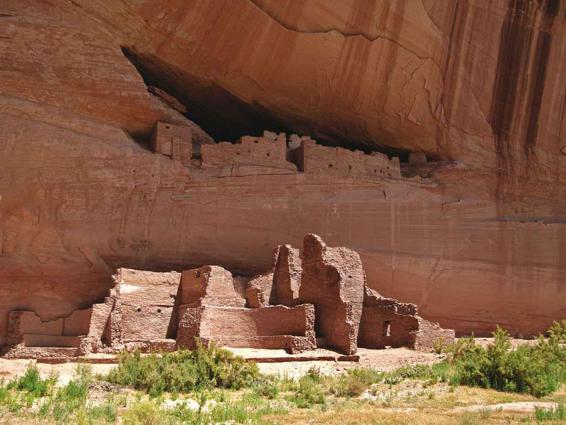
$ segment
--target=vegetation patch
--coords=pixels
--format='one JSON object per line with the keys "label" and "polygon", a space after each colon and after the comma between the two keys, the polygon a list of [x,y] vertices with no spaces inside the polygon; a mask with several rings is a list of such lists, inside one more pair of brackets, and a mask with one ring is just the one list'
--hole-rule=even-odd
{"label": "vegetation patch", "polygon": [[491,388],[499,391],[525,393],[540,397],[547,395],[557,390],[560,385],[566,381],[566,320],[553,325],[548,332],[549,338],[540,337],[535,345],[524,345],[513,349],[510,338],[507,332],[498,328],[494,333],[494,342],[485,348],[477,344],[473,338],[462,339],[448,350],[449,358],[445,378],[449,379],[452,383],[485,388]]}
{"label": "vegetation patch", "polygon": [[538,422],[549,421],[566,421],[566,408],[564,404],[560,403],[559,405],[554,408],[547,408],[549,409],[541,408],[536,408],[535,413],[535,418]]}
{"label": "vegetation patch", "polygon": [[[0,418],[18,423],[79,424],[100,424],[121,422],[125,425],[239,423],[253,424],[282,423],[388,423],[457,424],[562,422],[566,421],[564,385],[551,399],[547,395],[557,390],[566,380],[566,321],[553,325],[546,338],[540,338],[532,344],[513,348],[507,332],[497,330],[490,345],[483,347],[472,338],[463,339],[452,345],[441,347],[446,359],[432,365],[407,366],[388,372],[365,368],[353,368],[334,376],[324,375],[315,367],[299,379],[261,375],[256,365],[215,346],[206,347],[199,345],[196,350],[146,355],[138,353],[123,354],[117,367],[104,377],[94,377],[88,367],[78,367],[74,378],[64,386],[56,387],[57,376],[42,377],[37,367],[30,365],[22,376],[8,382],[0,381]],[[495,411],[458,413],[457,408],[468,405],[486,405],[507,402],[532,400],[533,395],[558,403],[556,407],[518,415]]]}
{"label": "vegetation patch", "polygon": [[39,421],[43,420],[47,422],[87,424],[94,423],[114,423],[117,418],[117,403],[112,400],[105,401],[97,405],[90,405],[88,400],[89,388],[93,378],[88,367],[81,366],[77,367],[75,378],[66,385],[61,387],[56,387],[57,376],[53,375],[45,379],[41,378],[39,371],[36,366],[30,364],[22,376],[11,381],[6,384],[0,382],[0,413],[4,410],[19,416],[32,417]]}
{"label": "vegetation patch", "polygon": [[225,349],[220,349],[213,345],[206,347],[199,343],[194,351],[181,350],[176,352],[143,356],[139,352],[122,354],[118,366],[105,377],[109,382],[145,391],[152,396],[158,396],[165,392],[176,393],[186,393],[211,388],[239,389],[252,386],[260,379],[260,373],[255,363],[248,362]]}

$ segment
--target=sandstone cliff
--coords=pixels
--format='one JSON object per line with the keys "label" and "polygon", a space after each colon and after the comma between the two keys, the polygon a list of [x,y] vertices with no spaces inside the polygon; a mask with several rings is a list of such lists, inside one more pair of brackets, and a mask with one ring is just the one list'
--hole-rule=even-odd
{"label": "sandstone cliff", "polygon": [[[385,295],[419,304],[422,315],[461,332],[487,332],[497,324],[526,335],[544,329],[553,319],[566,317],[566,2],[557,0],[413,0],[346,0],[330,3],[323,0],[123,0],[2,0],[0,7],[0,345],[6,330],[5,314],[16,307],[34,310],[44,319],[61,316],[102,297],[110,282],[111,269],[117,266],[160,269],[215,263],[241,273],[263,272],[271,262],[266,247],[285,243],[298,244],[305,233],[316,232],[333,245],[346,245],[360,252],[371,285]],[[405,154],[422,150],[437,164],[408,170],[430,177],[427,185],[399,181],[369,182],[323,176],[294,175],[252,176],[197,180],[181,164],[150,152],[146,147],[157,120],[189,125],[201,141],[211,140],[188,117],[218,140],[274,129],[307,134],[331,144]],[[177,98],[188,109],[187,118],[147,91],[151,84]]]}

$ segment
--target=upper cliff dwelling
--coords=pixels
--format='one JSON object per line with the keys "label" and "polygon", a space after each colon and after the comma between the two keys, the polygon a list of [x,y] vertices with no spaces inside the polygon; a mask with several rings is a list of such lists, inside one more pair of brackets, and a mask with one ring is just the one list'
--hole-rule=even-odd
{"label": "upper cliff dwelling", "polygon": [[[193,177],[219,177],[257,175],[277,175],[303,173],[366,179],[401,178],[400,162],[397,157],[390,159],[385,155],[375,151],[368,155],[360,151],[351,151],[347,149],[322,146],[309,137],[302,137],[292,134],[289,138],[283,133],[277,134],[266,130],[261,137],[244,136],[235,143],[223,142],[216,144],[202,144],[193,140],[190,128],[169,123],[160,122],[156,124],[151,143],[153,151],[178,161],[188,167]],[[422,154],[411,159],[411,166],[426,164],[426,156]]]}
{"label": "upper cliff dwelling", "polygon": [[[90,346],[116,351],[129,343],[167,348],[198,335],[237,344],[274,344],[289,351],[312,347],[316,340],[333,339],[328,323],[358,336],[326,344],[348,354],[356,347],[415,346],[414,333],[421,329],[487,336],[499,325],[517,337],[532,337],[547,329],[553,321],[566,317],[566,115],[565,2],[556,0],[494,1],[237,0],[223,1],[2,0],[0,7],[0,343],[15,356],[41,344],[85,354]],[[312,287],[302,258],[301,272],[284,274],[273,262],[273,246],[289,253],[283,261],[295,266],[305,235],[318,235],[330,248],[359,255],[364,283],[357,279],[355,309],[338,296],[354,272],[332,270],[318,280],[334,290],[336,310],[350,310],[356,317],[325,315],[330,308]],[[185,282],[200,282],[197,271],[230,287],[228,304],[184,298]],[[254,324],[232,338],[212,323],[218,319],[226,329],[233,320]],[[274,317],[287,317],[288,328],[264,325]],[[141,276],[153,284],[120,282],[115,271],[134,280]],[[133,316],[152,324],[139,336]],[[288,284],[280,289],[277,270]],[[150,294],[139,303],[135,294]]]}

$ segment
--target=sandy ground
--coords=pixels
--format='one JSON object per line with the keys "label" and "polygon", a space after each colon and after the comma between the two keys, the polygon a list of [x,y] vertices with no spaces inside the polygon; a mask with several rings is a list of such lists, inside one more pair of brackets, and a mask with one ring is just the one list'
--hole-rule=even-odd
{"label": "sandy ground", "polygon": [[[317,368],[322,374],[336,374],[355,367],[369,367],[384,371],[390,371],[406,365],[429,364],[439,361],[442,357],[436,354],[411,350],[406,348],[376,349],[359,348],[357,353],[360,357],[358,362],[334,361],[303,361],[307,358],[318,357],[339,357],[339,354],[331,350],[319,349],[298,354],[291,355],[282,350],[275,350],[238,348],[228,348],[234,353],[248,359],[281,359],[283,362],[267,363],[260,361],[258,365],[261,371],[266,374],[285,376],[295,378],[302,376],[312,368]],[[65,384],[73,377],[76,367],[76,363],[55,364],[56,365],[38,363],[38,368],[43,375],[48,375],[54,373],[58,375],[60,384]],[[23,373],[26,367],[33,360],[17,360],[0,358],[0,379],[8,380]],[[110,364],[90,364],[94,374],[105,374],[116,365]],[[514,346],[536,343],[536,340],[525,340],[515,339],[511,341]],[[493,338],[475,338],[476,342],[484,346],[492,342]],[[90,357],[115,357],[110,355],[99,354]],[[294,357],[298,361],[293,361]]]}
{"label": "sandy ground", "polygon": [[[32,360],[10,359],[0,359],[0,379],[9,380],[24,373],[28,363],[36,364],[42,376],[45,377],[55,373],[58,377],[58,385],[65,385],[74,377],[77,364],[73,363],[54,364],[56,365],[37,363]],[[91,367],[94,374],[107,374],[115,365],[111,364],[95,364]]]}
{"label": "sandy ground", "polygon": [[[396,349],[373,350],[367,349],[359,349],[357,354],[360,356],[359,362],[327,361],[290,362],[286,363],[259,363],[258,366],[263,373],[297,378],[305,374],[310,368],[317,368],[321,374],[333,374],[340,373],[350,368],[361,367],[369,367],[384,371],[393,370],[406,365],[427,364],[431,364],[441,359],[441,357],[432,353],[427,353],[419,352],[404,348],[398,348]],[[327,350],[315,350],[318,352]],[[271,350],[260,350],[263,351],[273,351]],[[250,356],[244,355],[244,357],[252,357]]]}
{"label": "sandy ground", "polygon": [[[317,368],[322,374],[333,374],[340,373],[349,368],[358,367],[370,367],[385,371],[396,369],[405,365],[430,364],[440,359],[439,355],[414,351],[404,348],[379,350],[359,349],[358,353],[360,357],[360,362],[326,361],[288,361],[295,357],[299,359],[317,356],[338,356],[335,352],[321,349],[296,355],[289,355],[283,350],[231,349],[234,353],[249,359],[260,358],[281,358],[285,362],[275,363],[257,363],[262,373],[284,376],[291,378],[297,378],[304,375],[310,368]],[[32,363],[36,364],[42,375],[46,376],[57,373],[59,385],[65,385],[74,376],[77,365],[76,363],[51,364],[37,363],[33,360],[5,359],[0,359],[0,379],[9,380],[24,373],[28,364]],[[94,374],[105,374],[115,366],[114,364],[90,364]]]}

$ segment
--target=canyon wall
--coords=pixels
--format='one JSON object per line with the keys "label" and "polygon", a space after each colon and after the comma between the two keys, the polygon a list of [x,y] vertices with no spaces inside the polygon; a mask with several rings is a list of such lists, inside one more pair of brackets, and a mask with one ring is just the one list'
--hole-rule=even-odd
{"label": "canyon wall", "polygon": [[[269,269],[272,245],[299,244],[305,233],[318,233],[332,246],[347,246],[360,252],[370,286],[384,295],[418,304],[422,315],[461,332],[489,333],[497,323],[517,334],[528,335],[545,329],[554,319],[566,317],[566,1],[413,0],[399,1],[247,0],[208,1],[152,0],[114,2],[110,0],[4,0],[0,6],[0,345],[5,337],[8,311],[18,309],[34,310],[43,320],[63,317],[104,297],[114,266],[159,270],[180,269],[216,263],[236,273],[251,274]],[[272,128],[310,135],[329,144],[400,153],[423,151],[437,165],[412,171],[427,175],[424,182],[387,178],[377,181],[301,173],[196,179],[182,163],[148,151],[149,140],[157,121],[186,125],[203,144],[212,140],[195,122],[219,141]],[[188,119],[150,93],[147,84],[158,86],[186,105]]]}

